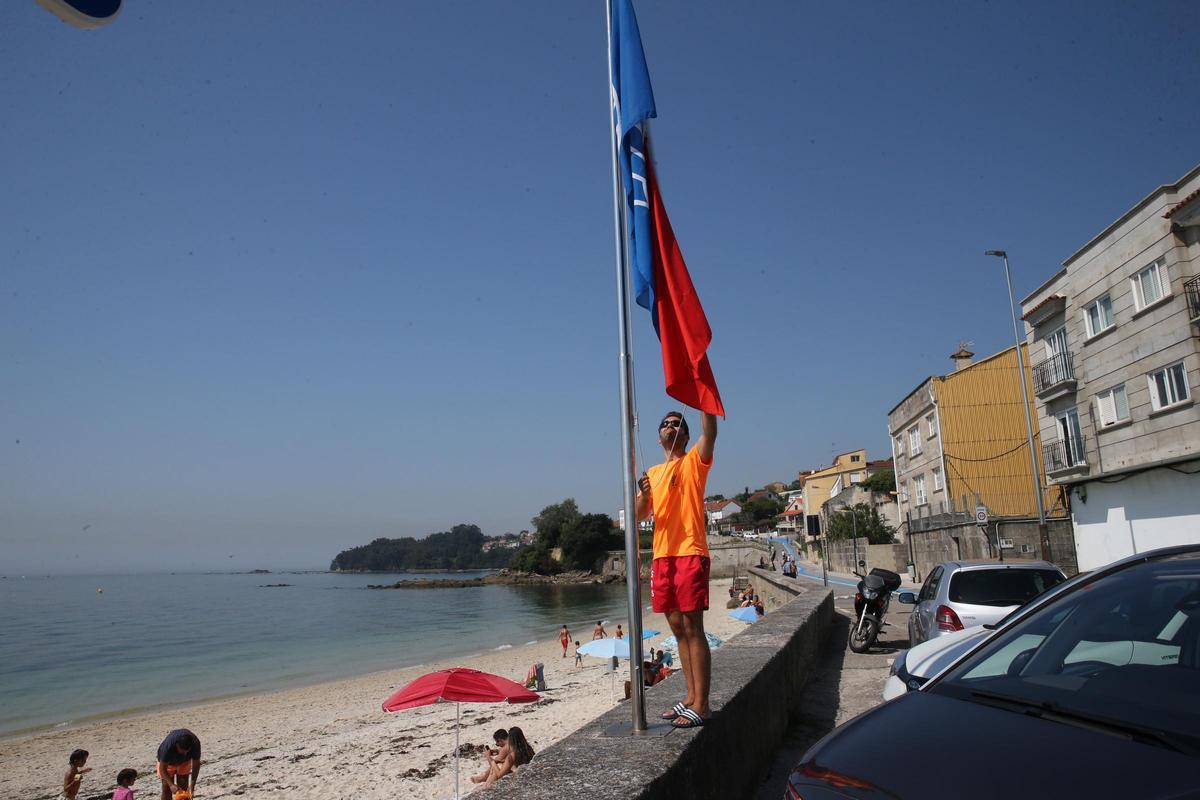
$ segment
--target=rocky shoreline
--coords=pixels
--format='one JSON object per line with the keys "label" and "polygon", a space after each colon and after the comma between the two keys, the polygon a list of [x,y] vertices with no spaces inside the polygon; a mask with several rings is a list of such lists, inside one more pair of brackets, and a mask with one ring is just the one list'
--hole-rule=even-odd
{"label": "rocky shoreline", "polygon": [[604,584],[622,581],[621,577],[615,574],[601,575],[580,571],[566,572],[551,576],[503,569],[491,575],[468,579],[429,579],[400,581],[390,584],[368,584],[367,589],[416,589],[461,588],[494,585],[561,585],[584,584]]}

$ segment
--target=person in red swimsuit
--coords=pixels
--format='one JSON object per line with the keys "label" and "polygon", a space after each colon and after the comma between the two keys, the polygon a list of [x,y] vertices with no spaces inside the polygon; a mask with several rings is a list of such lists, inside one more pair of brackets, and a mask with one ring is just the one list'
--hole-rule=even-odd
{"label": "person in red swimsuit", "polygon": [[664,416],[659,427],[659,438],[664,454],[664,463],[649,468],[640,478],[637,499],[638,519],[654,516],[653,559],[651,569],[651,594],[653,611],[664,614],[676,639],[686,686],[686,698],[661,715],[678,728],[700,727],[710,717],[709,694],[711,675],[711,656],[704,630],[704,613],[709,604],[708,592],[710,565],[704,510],[704,497],[707,477],[712,464],[717,428],[716,417],[701,413],[702,435],[693,448],[688,451],[689,431],[682,413],[671,411]]}
{"label": "person in red swimsuit", "polygon": [[560,634],[560,643],[562,647],[562,659],[567,657],[568,646],[570,642],[570,632],[565,624],[561,627]]}

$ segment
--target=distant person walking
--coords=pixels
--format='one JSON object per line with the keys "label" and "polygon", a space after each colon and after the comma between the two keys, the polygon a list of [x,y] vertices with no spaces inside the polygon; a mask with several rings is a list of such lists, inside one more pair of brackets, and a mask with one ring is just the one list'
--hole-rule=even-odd
{"label": "distant person walking", "polygon": [[188,729],[177,729],[170,732],[158,747],[156,772],[162,784],[161,800],[172,800],[175,792],[182,789],[194,794],[201,762],[201,744],[199,738]]}
{"label": "distant person walking", "polygon": [[617,639],[623,639],[624,635],[622,627],[619,623],[616,628],[615,637]]}
{"label": "distant person walking", "polygon": [[704,630],[704,613],[709,604],[710,562],[704,515],[704,500],[707,477],[712,464],[717,428],[716,417],[706,413],[701,414],[702,435],[693,448],[688,451],[689,429],[682,413],[671,411],[661,419],[658,432],[665,462],[649,468],[640,479],[637,500],[637,514],[639,521],[653,515],[655,522],[651,571],[652,611],[664,614],[676,639],[686,686],[686,698],[661,716],[672,721],[673,727],[690,728],[702,726],[711,715],[709,696],[711,677],[711,655]]}
{"label": "distant person walking", "polygon": [[598,621],[593,631],[593,640],[602,639],[607,637],[607,631],[603,626],[601,621]]}
{"label": "distant person walking", "polygon": [[562,658],[566,658],[569,644],[570,644],[570,633],[565,623],[561,628],[559,633],[560,637],[560,643],[562,647]]}

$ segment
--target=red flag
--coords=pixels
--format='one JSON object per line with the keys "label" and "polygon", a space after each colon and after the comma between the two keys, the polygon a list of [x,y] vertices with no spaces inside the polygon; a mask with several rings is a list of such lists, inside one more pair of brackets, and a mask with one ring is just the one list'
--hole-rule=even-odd
{"label": "red flag", "polygon": [[652,250],[654,282],[654,310],[662,352],[666,391],[668,395],[692,407],[724,418],[725,412],[706,352],[712,337],[705,314],[692,282],[664,206],[651,159],[647,157],[645,167],[653,233]]}

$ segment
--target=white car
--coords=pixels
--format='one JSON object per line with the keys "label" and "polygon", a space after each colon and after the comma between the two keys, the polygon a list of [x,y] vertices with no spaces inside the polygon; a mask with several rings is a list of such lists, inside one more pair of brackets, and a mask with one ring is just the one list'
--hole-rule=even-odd
{"label": "white car", "polygon": [[892,663],[889,676],[884,688],[883,697],[885,701],[898,697],[909,691],[917,690],[938,673],[956,661],[967,652],[985,641],[995,630],[978,625],[937,637],[897,654]]}

